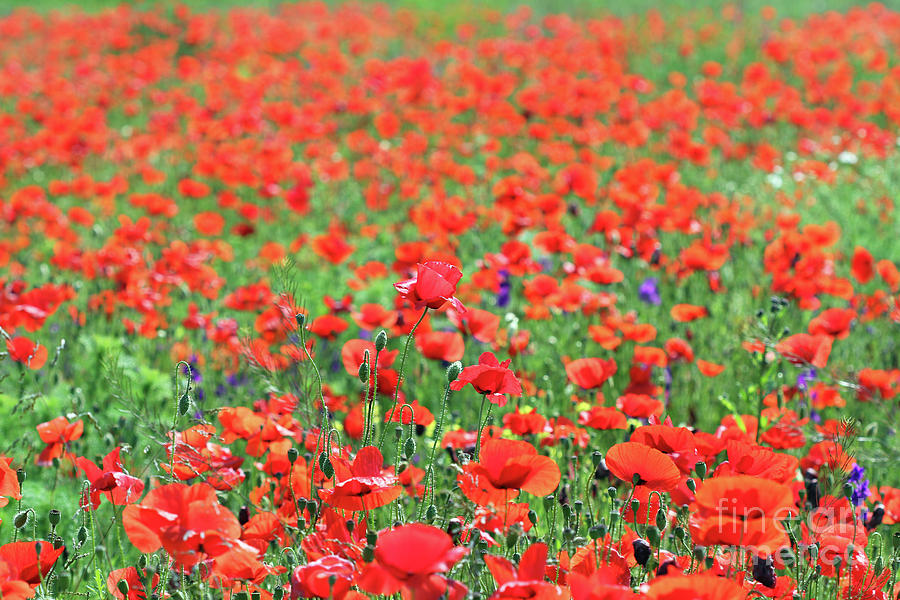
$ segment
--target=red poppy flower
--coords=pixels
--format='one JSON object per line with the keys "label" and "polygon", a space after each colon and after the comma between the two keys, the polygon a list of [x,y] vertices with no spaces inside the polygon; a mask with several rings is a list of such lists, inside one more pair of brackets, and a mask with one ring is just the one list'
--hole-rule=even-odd
{"label": "red poppy flower", "polygon": [[296,600],[300,598],[332,598],[336,600],[342,600],[349,590],[353,582],[355,573],[355,565],[347,559],[332,555],[326,556],[295,568],[291,577],[291,600]]}
{"label": "red poppy flower", "polygon": [[488,400],[501,407],[505,405],[507,401],[505,394],[511,394],[517,396],[523,395],[521,385],[513,372],[507,368],[511,361],[509,359],[500,364],[494,354],[490,352],[484,352],[479,359],[479,364],[464,368],[457,379],[449,385],[452,390],[459,391],[467,384],[471,384],[480,394],[486,395]]}
{"label": "red poppy flower", "polygon": [[121,447],[117,447],[104,457],[102,470],[92,461],[83,457],[76,458],[76,464],[85,474],[90,483],[90,505],[85,497],[81,505],[96,510],[100,504],[100,494],[103,493],[109,501],[115,505],[123,505],[135,502],[139,499],[144,489],[143,481],[126,473],[119,457]]}
{"label": "red poppy flower", "polygon": [[499,600],[503,599],[518,600],[527,598],[537,600],[549,600],[566,597],[557,585],[544,581],[548,549],[545,543],[534,543],[522,553],[518,568],[506,558],[493,555],[486,555],[484,559],[498,587],[488,600]]}
{"label": "red poppy flower", "polygon": [[385,474],[383,468],[383,456],[376,446],[367,446],[360,449],[349,468],[349,476],[338,483],[332,488],[318,490],[319,494],[324,502],[338,509],[357,511],[370,510],[390,503],[400,495],[402,489],[396,476],[389,472]]}
{"label": "red poppy flower", "polygon": [[[32,586],[37,586],[47,577],[56,561],[65,549],[64,545],[57,548],[47,541],[22,541],[9,543],[0,546],[0,564],[5,563],[9,569],[9,579],[24,581]],[[40,545],[40,554],[36,549]]]}
{"label": "red poppy flower", "polygon": [[9,466],[12,459],[0,456],[0,507],[7,506],[10,497],[17,500],[22,498],[20,487],[18,480],[17,473]]}
{"label": "red poppy flower", "polygon": [[46,466],[52,464],[53,459],[69,454],[66,450],[69,443],[80,438],[83,434],[84,426],[83,421],[79,420],[71,423],[65,418],[61,416],[37,426],[37,430],[41,440],[47,444],[36,460],[36,464]]}
{"label": "red poppy flower", "polygon": [[520,489],[536,496],[544,496],[553,492],[559,484],[561,475],[559,467],[551,458],[538,454],[537,450],[529,443],[521,440],[491,439],[483,442],[478,462],[470,462],[463,466],[463,472],[459,474],[457,480],[464,494],[475,503],[481,505],[493,504],[502,505],[518,496]]}
{"label": "red poppy flower", "polygon": [[43,345],[36,343],[25,337],[16,337],[7,340],[6,345],[9,357],[14,361],[21,363],[33,370],[38,370],[45,364],[48,357],[48,351]]}
{"label": "red poppy flower", "polygon": [[627,429],[627,419],[625,415],[617,409],[612,407],[595,406],[586,411],[582,411],[579,415],[578,423],[585,426],[600,430],[617,429]]}
{"label": "red poppy flower", "polygon": [[462,584],[449,580],[441,574],[448,572],[468,551],[465,547],[454,547],[451,537],[441,529],[420,523],[414,523],[381,532],[378,537],[374,553],[374,561],[364,567],[357,580],[359,589],[372,594],[390,595],[402,592],[412,598],[427,600],[436,600],[446,594],[447,600],[459,600],[465,595],[466,589]]}
{"label": "red poppy flower", "polygon": [[864,284],[872,279],[874,270],[874,261],[870,252],[861,246],[856,246],[852,257],[851,266],[851,272],[854,278],[861,283]]}
{"label": "red poppy flower", "polygon": [[696,359],[696,365],[701,374],[707,377],[715,377],[722,373],[725,369],[725,366],[707,361],[702,359]]}
{"label": "red poppy flower", "polygon": [[708,309],[703,306],[699,306],[688,304],[677,304],[671,308],[670,313],[673,320],[680,322],[689,322],[703,318],[708,315]]}
{"label": "red poppy flower", "polygon": [[748,592],[739,584],[731,580],[708,574],[696,574],[698,575],[683,576],[675,575],[655,578],[650,583],[646,593],[647,598],[654,600],[745,600]]}
{"label": "red poppy flower", "polygon": [[625,442],[611,446],[605,457],[606,465],[609,471],[618,478],[624,481],[668,492],[676,488],[681,478],[681,473],[673,460],[663,452],[637,442]]}
{"label": "red poppy flower", "polygon": [[816,368],[825,368],[832,348],[833,338],[827,335],[814,335],[799,333],[784,339],[776,345],[776,351],[783,355],[790,363],[799,365],[810,364]]}
{"label": "red poppy flower", "polygon": [[154,552],[162,546],[179,566],[189,568],[208,557],[215,557],[228,551],[241,534],[240,524],[231,512],[219,504],[214,488],[206,484],[189,485],[178,483],[173,483],[151,490],[140,504],[131,504],[124,509],[122,520],[124,528],[133,545],[142,553]]}
{"label": "red poppy flower", "polygon": [[416,347],[422,354],[426,358],[450,362],[454,362],[462,359],[465,349],[465,344],[461,334],[454,332],[433,331],[421,333],[415,336]]}
{"label": "red poppy flower", "polygon": [[601,387],[608,379],[616,373],[617,367],[615,360],[611,359],[606,360],[598,358],[583,358],[568,362],[565,366],[565,370],[569,380],[584,389],[588,390]]}
{"label": "red poppy flower", "polygon": [[459,300],[454,297],[457,285],[462,276],[461,271],[452,264],[435,261],[429,261],[424,263],[417,263],[417,274],[415,278],[395,283],[394,285],[401,297],[407,299],[418,309],[426,307],[437,310],[449,302],[458,312],[465,312],[465,308]]}
{"label": "red poppy flower", "polygon": [[849,335],[851,323],[856,319],[857,315],[856,311],[851,309],[831,308],[825,310],[810,321],[808,328],[808,332],[813,336],[820,335],[828,335],[840,339],[844,339]]}

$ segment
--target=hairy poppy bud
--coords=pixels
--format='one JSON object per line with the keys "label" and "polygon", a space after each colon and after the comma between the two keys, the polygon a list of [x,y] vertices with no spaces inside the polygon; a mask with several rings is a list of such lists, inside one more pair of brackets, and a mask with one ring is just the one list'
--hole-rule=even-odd
{"label": "hairy poppy bud", "polygon": [[428,523],[432,523],[436,519],[437,515],[437,508],[434,504],[430,504],[427,508],[425,512],[425,518]]}
{"label": "hairy poppy bud", "polygon": [[306,319],[306,315],[303,313],[297,313],[295,316],[295,320],[297,324],[301,329],[304,327]]}
{"label": "hairy poppy bud", "polygon": [[645,566],[650,557],[652,552],[650,544],[645,539],[637,538],[632,543],[635,559],[638,565]]}
{"label": "hairy poppy bud", "polygon": [[184,415],[188,412],[190,404],[190,399],[187,389],[179,400],[178,407],[178,411],[179,415]]}
{"label": "hairy poppy bud", "polygon": [[415,454],[416,450],[416,444],[414,438],[410,437],[405,441],[404,446],[404,454],[407,458],[411,458]]}
{"label": "hairy poppy bud", "polygon": [[360,382],[365,384],[369,381],[370,375],[370,371],[369,366],[367,362],[364,362],[360,364],[358,371],[358,375]]}
{"label": "hairy poppy bud", "polygon": [[374,344],[376,351],[380,351],[385,349],[388,341],[387,333],[383,329],[375,337]]}
{"label": "hairy poppy bud", "polygon": [[452,382],[456,380],[459,376],[462,370],[462,364],[459,360],[449,365],[446,373],[448,382]]}
{"label": "hairy poppy bud", "polygon": [[660,508],[657,512],[655,518],[656,525],[659,530],[664,530],[667,524],[667,520],[666,513],[664,509]]}
{"label": "hairy poppy bud", "polygon": [[29,514],[28,515],[28,511],[21,511],[14,516],[13,522],[16,529],[20,529],[24,528],[27,523]]}
{"label": "hairy poppy bud", "polygon": [[538,518],[536,512],[533,510],[529,510],[527,514],[529,521],[532,525],[533,526],[537,524]]}

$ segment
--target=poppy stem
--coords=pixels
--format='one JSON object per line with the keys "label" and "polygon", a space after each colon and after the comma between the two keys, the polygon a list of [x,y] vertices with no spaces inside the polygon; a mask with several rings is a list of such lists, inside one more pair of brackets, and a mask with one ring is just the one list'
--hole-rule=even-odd
{"label": "poppy stem", "polygon": [[[419,318],[408,334],[403,353],[401,357],[401,361],[398,373],[398,377],[394,395],[394,399],[390,414],[387,423],[391,422],[393,415],[398,403],[399,395],[403,379],[405,364],[411,342],[417,329],[425,317],[428,311],[428,307],[426,306]],[[379,450],[383,449],[383,445],[387,428],[386,426],[382,431],[379,441]]]}
{"label": "poppy stem", "polygon": [[478,429],[474,459],[476,462],[478,459],[480,454],[482,431],[483,430],[482,417],[487,397],[487,394],[483,394],[478,419]]}

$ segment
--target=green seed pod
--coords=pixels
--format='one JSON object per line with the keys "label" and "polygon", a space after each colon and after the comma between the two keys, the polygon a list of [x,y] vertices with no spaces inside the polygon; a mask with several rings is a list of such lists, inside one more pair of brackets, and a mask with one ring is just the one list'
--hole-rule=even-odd
{"label": "green seed pod", "polygon": [[449,365],[446,372],[448,382],[452,382],[456,380],[459,376],[462,370],[462,364],[459,360]]}
{"label": "green seed pod", "polygon": [[380,351],[385,349],[388,341],[387,333],[382,329],[376,336],[374,343],[375,349],[380,352]]}
{"label": "green seed pod", "polygon": [[620,512],[617,510],[613,510],[610,514],[610,522],[611,526],[615,526],[618,522],[620,520],[621,516]]}
{"label": "green seed pod", "polygon": [[694,479],[692,478],[687,478],[686,481],[686,485],[688,488],[692,493],[696,492],[696,483]]}
{"label": "green seed pod", "polygon": [[616,488],[612,486],[611,486],[607,488],[607,494],[610,499],[615,499],[618,493]]}
{"label": "green seed pod", "polygon": [[664,509],[660,508],[657,512],[655,517],[656,527],[660,530],[664,530],[667,524],[667,517],[666,513]]}
{"label": "green seed pod", "polygon": [[680,541],[684,541],[686,534],[686,532],[682,526],[676,526],[673,531],[675,538]]}
{"label": "green seed pod", "polygon": [[306,319],[306,315],[303,313],[297,313],[295,316],[295,320],[299,328],[303,328],[305,324]]}
{"label": "green seed pod", "polygon": [[292,447],[287,450],[287,457],[289,461],[292,465],[296,462],[299,457],[299,452],[296,448]]}
{"label": "green seed pod", "polygon": [[555,499],[554,495],[548,495],[543,498],[543,506],[545,511],[548,512],[553,508]]}
{"label": "green seed pod", "polygon": [[56,527],[60,522],[61,514],[59,510],[55,509],[51,509],[48,514],[48,519],[52,527]]}
{"label": "green seed pod", "polygon": [[538,520],[537,513],[533,510],[529,510],[527,514],[529,521],[532,525],[532,526],[536,525]]}
{"label": "green seed pod", "polygon": [[369,381],[370,375],[369,365],[365,362],[360,364],[358,371],[358,376],[361,383],[365,384]]}
{"label": "green seed pod", "polygon": [[602,531],[601,525],[597,524],[589,528],[588,533],[591,540],[595,540],[603,538],[605,534]]}
{"label": "green seed pod", "polygon": [[843,492],[845,497],[849,499],[853,497],[852,496],[854,491],[853,485],[846,481],[843,485]]}
{"label": "green seed pod", "polygon": [[521,560],[521,554],[517,552],[516,552],[512,555],[512,559],[514,563],[518,564]]}
{"label": "green seed pod", "polygon": [[249,595],[246,591],[242,590],[233,595],[232,598],[235,600],[250,600],[250,596]]}
{"label": "green seed pod", "polygon": [[318,512],[318,506],[314,500],[308,500],[307,503],[306,508],[312,520],[315,520],[316,516]]}
{"label": "green seed pod", "polygon": [[345,527],[347,528],[348,533],[352,533],[355,528],[356,523],[352,519],[348,519],[345,523]]}
{"label": "green seed pod", "polygon": [[707,467],[706,463],[702,461],[698,461],[695,465],[695,472],[697,473],[701,480],[706,476],[707,472]]}
{"label": "green seed pod", "polygon": [[29,515],[28,511],[21,511],[16,513],[13,520],[14,525],[16,529],[21,529],[25,527],[28,521],[28,517]]}
{"label": "green seed pod", "polygon": [[371,563],[374,559],[374,548],[370,546],[366,546],[363,550],[362,555],[363,561],[367,563]]}
{"label": "green seed pod", "polygon": [[20,485],[21,486],[24,482],[26,479],[26,473],[23,469],[19,468],[18,470],[17,468],[16,474],[17,480]]}
{"label": "green seed pod", "polygon": [[591,455],[591,459],[593,468],[596,469],[603,459],[602,453],[598,451],[594,451]]}
{"label": "green seed pod", "polygon": [[631,503],[631,509],[633,514],[637,514],[637,513],[640,508],[640,500],[636,498],[632,498]]}
{"label": "green seed pod", "polygon": [[509,533],[506,539],[507,547],[515,547],[515,546],[519,539],[519,533],[515,528],[511,528]]}
{"label": "green seed pod", "polygon": [[370,531],[366,533],[366,545],[374,547],[377,541],[377,532]]}

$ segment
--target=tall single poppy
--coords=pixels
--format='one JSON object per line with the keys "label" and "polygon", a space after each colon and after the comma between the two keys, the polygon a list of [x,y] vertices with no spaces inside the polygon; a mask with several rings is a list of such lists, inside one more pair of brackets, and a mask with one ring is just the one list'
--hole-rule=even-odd
{"label": "tall single poppy", "polygon": [[510,359],[500,363],[492,352],[485,352],[480,356],[478,364],[464,368],[456,380],[450,384],[450,388],[455,391],[461,390],[465,385],[470,384],[481,394],[485,395],[489,401],[501,407],[507,403],[506,393],[518,396],[522,395],[522,387],[515,375],[508,367],[511,361]]}

